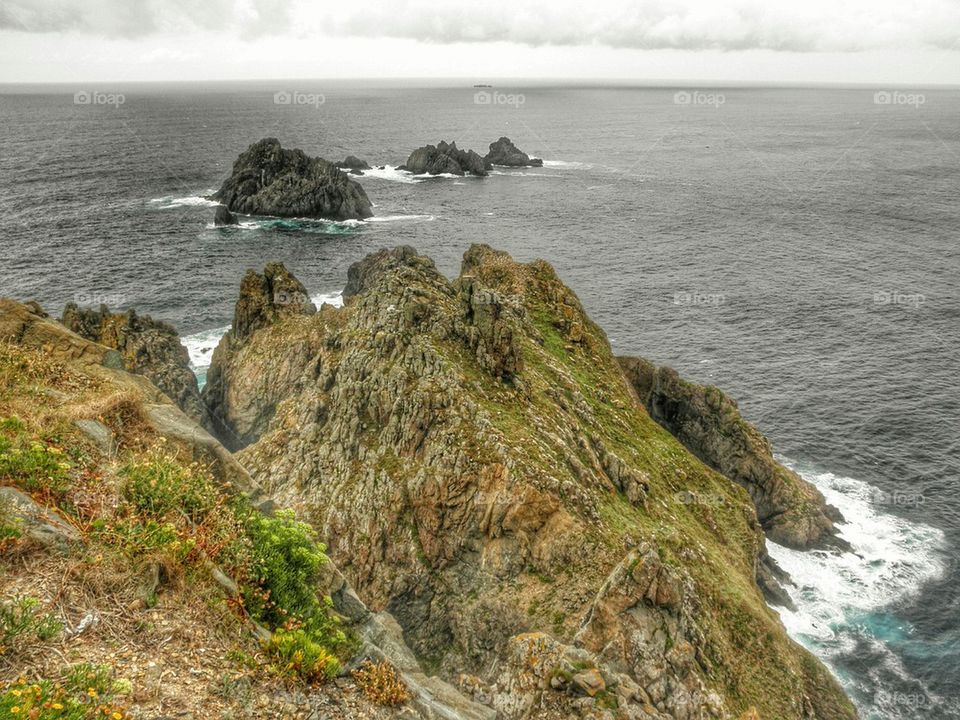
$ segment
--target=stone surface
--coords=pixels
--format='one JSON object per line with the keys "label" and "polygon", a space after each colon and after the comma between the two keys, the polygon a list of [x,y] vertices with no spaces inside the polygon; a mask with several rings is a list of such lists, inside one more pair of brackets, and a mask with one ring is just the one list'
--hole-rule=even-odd
{"label": "stone surface", "polygon": [[456,142],[441,141],[436,145],[427,145],[413,151],[404,165],[398,168],[416,174],[426,174],[437,175],[442,174],[487,176],[492,166],[473,150],[464,150],[457,148]]}
{"label": "stone surface", "polygon": [[22,492],[12,487],[0,486],[0,501],[3,505],[8,522],[12,520],[13,524],[20,529],[22,534],[42,547],[60,552],[68,552],[72,546],[80,542],[81,538],[80,533],[61,515],[55,510],[42,506]]}
{"label": "stone surface", "polygon": [[495,165],[513,167],[522,167],[526,166],[537,167],[542,167],[543,163],[542,159],[530,157],[515,146],[509,138],[502,136],[496,141],[490,144],[488,153],[484,158],[485,162]]}
{"label": "stone surface", "polygon": [[215,226],[234,226],[239,224],[237,217],[225,206],[220,206],[215,210],[214,222]]}
{"label": "stone surface", "polygon": [[333,220],[362,219],[373,216],[372,206],[363,188],[335,165],[321,158],[311,158],[299,149],[284,149],[276,138],[266,138],[253,144],[237,158],[230,175],[213,197],[232,211],[250,215],[270,215],[284,217],[324,218]]}
{"label": "stone surface", "polygon": [[[209,424],[206,408],[201,401],[196,377],[190,368],[188,351],[181,343],[174,327],[168,323],[139,315],[132,309],[122,313],[111,313],[105,304],[98,309],[81,308],[74,303],[68,303],[63,311],[61,322],[68,329],[86,339],[117,351],[124,369],[146,377],[171,398],[186,413],[197,422],[205,425]],[[111,361],[112,356],[108,356],[104,364],[116,368],[116,363]]]}

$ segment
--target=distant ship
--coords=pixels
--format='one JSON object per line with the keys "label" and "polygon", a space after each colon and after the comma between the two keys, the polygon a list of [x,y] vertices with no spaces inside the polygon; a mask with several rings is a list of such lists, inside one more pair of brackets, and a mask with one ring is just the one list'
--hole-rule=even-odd
{"label": "distant ship", "polygon": [[475,88],[492,88],[493,86],[489,84],[476,84],[472,86]]}

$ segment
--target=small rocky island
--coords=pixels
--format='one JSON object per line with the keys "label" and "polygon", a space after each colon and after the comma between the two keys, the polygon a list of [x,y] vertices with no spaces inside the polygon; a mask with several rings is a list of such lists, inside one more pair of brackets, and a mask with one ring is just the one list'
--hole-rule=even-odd
{"label": "small rocky island", "polygon": [[456,142],[441,141],[436,145],[426,145],[413,151],[404,165],[399,166],[399,170],[405,170],[414,174],[428,174],[432,175],[449,174],[462,176],[468,173],[477,176],[486,176],[492,167],[486,160],[473,150],[463,150],[457,147]]}
{"label": "small rocky island", "polygon": [[532,158],[515,146],[508,137],[501,136],[498,140],[490,144],[488,153],[483,160],[490,165],[512,167],[543,167],[543,160],[538,158]]}
{"label": "small rocky island", "polygon": [[373,215],[371,202],[363,188],[334,164],[322,158],[309,156],[300,149],[284,149],[276,138],[265,138],[253,144],[236,159],[230,175],[213,197],[224,204],[229,211],[242,214],[287,217],[319,218],[332,220],[363,219]]}
{"label": "small rocky island", "polygon": [[342,170],[348,171],[350,174],[359,175],[364,175],[363,171],[371,169],[371,166],[365,161],[353,155],[348,155],[345,159],[337,163],[336,166]]}

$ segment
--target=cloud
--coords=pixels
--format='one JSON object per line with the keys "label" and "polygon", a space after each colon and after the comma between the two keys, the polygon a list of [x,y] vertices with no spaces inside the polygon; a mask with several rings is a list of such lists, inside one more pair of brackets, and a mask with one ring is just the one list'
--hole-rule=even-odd
{"label": "cloud", "polygon": [[29,33],[74,32],[111,37],[139,37],[162,33],[220,32],[245,38],[273,35],[304,37],[385,37],[440,44],[467,43],[511,43],[527,46],[596,46],[633,49],[728,50],[760,50],[807,52],[846,52],[877,49],[927,48],[960,49],[960,4],[952,0],[730,0],[582,0],[370,0],[344,5],[312,0],[46,0],[5,0],[0,9],[0,29]]}

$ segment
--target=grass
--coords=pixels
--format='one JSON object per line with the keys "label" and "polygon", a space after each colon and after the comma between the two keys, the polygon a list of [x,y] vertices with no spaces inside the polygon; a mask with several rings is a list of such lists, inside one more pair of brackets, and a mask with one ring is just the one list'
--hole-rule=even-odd
{"label": "grass", "polygon": [[23,678],[0,687],[0,717],[16,720],[20,718],[27,720],[126,720],[129,716],[127,711],[117,700],[120,688],[112,680],[112,672],[109,667],[83,663],[64,668],[61,679],[30,682]]}
{"label": "grass", "polygon": [[15,597],[7,600],[0,600],[0,656],[18,654],[35,642],[47,642],[58,636],[63,631],[63,625],[53,614],[42,611],[40,601],[32,597]]}

